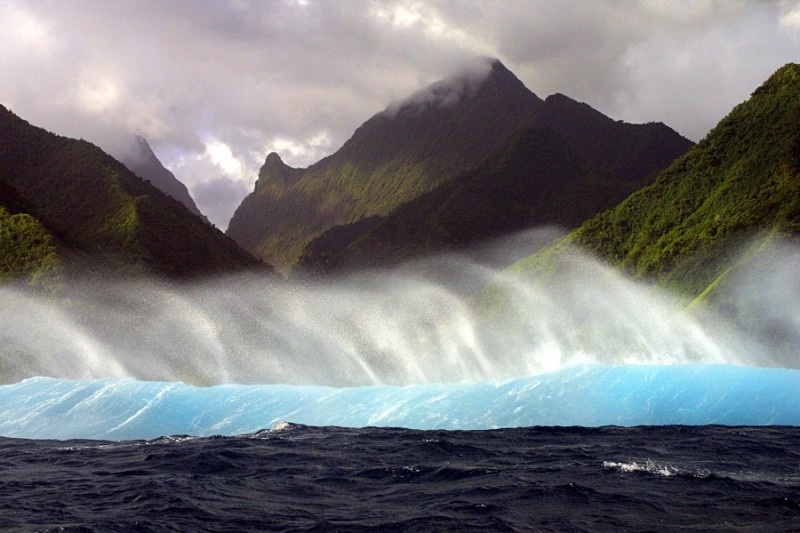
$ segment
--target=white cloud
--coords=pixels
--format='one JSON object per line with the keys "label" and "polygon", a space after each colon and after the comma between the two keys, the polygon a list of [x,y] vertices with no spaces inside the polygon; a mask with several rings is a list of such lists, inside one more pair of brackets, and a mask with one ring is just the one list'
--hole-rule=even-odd
{"label": "white cloud", "polygon": [[212,140],[206,144],[206,150],[204,156],[207,156],[215,166],[219,167],[226,175],[233,175],[241,178],[243,173],[243,166],[239,160],[235,158],[231,149],[228,145],[217,140]]}
{"label": "white cloud", "polygon": [[402,109],[421,107],[427,105],[440,106],[445,108],[454,106],[464,98],[473,95],[492,70],[492,60],[488,58],[479,58],[462,66],[455,74],[416,91],[407,98],[393,102],[383,112],[392,117]]}
{"label": "white cloud", "polygon": [[54,42],[49,25],[41,18],[13,4],[7,4],[4,8],[0,8],[0,14],[6,22],[5,26],[6,30],[0,38],[0,42],[9,47],[24,47],[28,53],[40,54],[53,48]]}
{"label": "white cloud", "polygon": [[235,208],[244,196],[252,190],[250,183],[222,176],[195,184],[191,192],[198,207],[213,224],[225,230]]}
{"label": "white cloud", "polygon": [[[476,56],[498,57],[541,97],[558,91],[585,102],[616,118],[640,121],[661,120],[696,140],[777,67],[800,58],[800,4],[796,2],[728,2],[720,0],[640,1],[521,0],[510,2],[463,2],[459,0],[310,1],[120,0],[4,0],[0,8],[0,102],[33,123],[61,134],[86,138],[113,152],[135,133],[144,135],[165,164],[194,192],[223,177],[248,186],[224,189],[242,194],[251,188],[266,154],[275,149],[291,166],[307,166],[340,146],[361,123],[390,104],[451,73]],[[239,200],[220,194],[218,213],[232,212]]]}
{"label": "white cloud", "polygon": [[783,5],[783,11],[780,17],[780,24],[785,27],[796,30],[800,29],[800,2],[791,2]]}
{"label": "white cloud", "polygon": [[268,142],[266,153],[275,152],[281,155],[282,159],[289,165],[298,168],[302,168],[306,167],[332,152],[336,148],[332,144],[332,140],[330,134],[326,131],[320,131],[306,139],[297,140],[283,137],[275,137]]}
{"label": "white cloud", "polygon": [[91,114],[97,114],[109,111],[119,103],[120,99],[120,91],[118,86],[113,80],[106,78],[93,78],[87,79],[80,83],[78,90],[78,100],[81,108]]}

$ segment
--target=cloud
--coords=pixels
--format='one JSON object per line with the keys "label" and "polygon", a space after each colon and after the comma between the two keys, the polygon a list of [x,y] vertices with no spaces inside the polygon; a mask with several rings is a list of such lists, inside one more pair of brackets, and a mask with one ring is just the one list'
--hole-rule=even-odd
{"label": "cloud", "polygon": [[421,108],[427,106],[444,107],[449,108],[454,106],[464,98],[473,95],[490,74],[494,58],[479,58],[464,65],[454,74],[440,81],[434,83],[416,91],[409,97],[392,103],[384,110],[385,114],[392,117],[402,110],[407,109]]}
{"label": "cloud", "polygon": [[787,28],[796,30],[800,28],[800,2],[796,3],[789,3],[783,6],[784,8],[780,18],[780,23]]}
{"label": "cloud", "polygon": [[[122,150],[136,133],[145,136],[164,163],[193,191],[223,176],[250,189],[267,152],[277,150],[289,165],[305,167],[338,148],[365,119],[438,79],[443,79],[477,56],[497,57],[541,97],[560,91],[615,118],[636,121],[663,121],[696,141],[777,67],[800,57],[800,6],[797,2],[655,1],[548,1],[485,2],[384,0],[297,1],[131,0],[5,0],[0,7],[0,102],[31,122],[63,135],[86,138],[113,152]],[[210,208],[221,213],[233,210],[229,206]]]}
{"label": "cloud", "polygon": [[224,176],[195,184],[192,190],[193,196],[198,207],[207,217],[213,223],[224,230],[237,205],[247,193],[251,192],[252,188],[248,183],[229,178]]}

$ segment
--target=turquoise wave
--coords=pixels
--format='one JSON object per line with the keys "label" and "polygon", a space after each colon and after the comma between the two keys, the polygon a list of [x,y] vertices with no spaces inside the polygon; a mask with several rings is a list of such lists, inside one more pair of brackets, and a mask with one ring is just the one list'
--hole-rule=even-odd
{"label": "turquoise wave", "polygon": [[509,381],[337,388],[316,386],[227,384],[210,387],[197,387],[175,382],[152,382],[127,379],[71,380],[39,377],[0,387],[0,436],[43,439],[95,438],[104,439],[148,439],[166,435],[232,435],[252,433],[285,421],[309,425],[360,427],[369,426],[390,426],[420,429],[485,429],[528,426],[681,425],[800,425],[800,370],[722,365],[685,365],[667,366],[635,365],[627,366],[581,366]]}

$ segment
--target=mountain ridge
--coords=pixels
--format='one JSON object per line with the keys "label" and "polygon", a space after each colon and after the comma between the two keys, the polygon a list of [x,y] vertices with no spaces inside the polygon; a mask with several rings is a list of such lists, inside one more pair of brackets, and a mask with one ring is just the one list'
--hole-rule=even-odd
{"label": "mountain ridge", "polygon": [[[331,228],[309,242],[299,260],[298,267],[319,274],[350,268],[389,266],[430,253],[465,250],[484,241],[538,226],[556,226],[568,230],[626,198],[629,194],[651,182],[656,173],[693,144],[660,122],[638,125],[613,120],[585,104],[561,95],[553,95],[546,99],[528,127],[520,130],[500,149],[489,155],[483,163],[450,179],[385,215],[364,223],[357,222]],[[521,150],[528,152],[524,158],[513,158],[519,140],[534,131],[540,132],[535,141],[530,139]],[[537,152],[536,143],[552,147],[559,143],[566,146],[552,153],[539,152],[539,160],[531,154]],[[579,179],[571,163],[579,164],[585,177]]]}
{"label": "mountain ridge", "polygon": [[[548,126],[562,136],[580,138],[580,132],[573,131],[559,119],[559,107],[572,106],[574,114],[586,114],[587,105],[552,97],[549,104],[534,94],[498,60],[486,60],[491,68],[484,80],[472,74],[471,84],[455,77],[420,90],[404,101],[392,104],[363,123],[337,152],[304,169],[291,169],[293,179],[287,180],[281,172],[261,170],[253,193],[244,199],[231,220],[227,233],[253,254],[276,263],[286,272],[295,267],[315,238],[330,239],[324,232],[336,226],[351,225],[349,229],[336,232],[338,241],[345,234],[358,239],[352,223],[365,230],[370,224],[357,224],[359,220],[386,217],[406,203],[475,168],[505,145],[525,127]],[[643,140],[636,137],[625,150],[613,152],[618,157],[609,159],[607,146],[601,146],[593,152],[575,142],[572,147],[582,156],[607,167],[612,163],[627,171],[617,173],[632,182],[655,173],[690,146],[691,142],[665,127],[672,135],[664,138],[660,125],[646,126],[658,132]],[[641,132],[643,126],[619,123],[609,126],[605,121],[615,122],[596,111],[605,120],[597,135],[628,128]],[[646,166],[654,146],[660,146],[667,155]]]}
{"label": "mountain ridge", "polygon": [[395,114],[380,111],[360,126],[338,151],[301,171],[301,175],[290,187],[276,180],[262,180],[262,172],[255,191],[242,202],[230,222],[227,233],[254,255],[273,259],[278,266],[291,268],[308,240],[334,225],[350,223],[365,217],[386,214],[406,201],[431,189],[454,174],[465,171],[480,163],[486,154],[498,148],[518,129],[524,125],[542,101],[527,89],[499,62],[495,61],[485,80],[470,98],[462,98],[448,106],[427,106],[418,114],[418,108],[403,107]]}
{"label": "mountain ridge", "polygon": [[401,206],[388,216],[363,222],[364,230],[359,232],[352,228],[351,242],[346,242],[343,235],[339,237],[341,248],[325,247],[326,240],[335,239],[342,231],[338,225],[310,243],[300,261],[300,267],[326,273],[343,269],[393,265],[434,252],[463,251],[483,241],[510,234],[530,226],[560,223],[564,226],[575,226],[598,210],[588,192],[588,182],[602,182],[606,175],[576,153],[564,139],[547,127],[522,129],[515,138],[476,168],[461,174]]}

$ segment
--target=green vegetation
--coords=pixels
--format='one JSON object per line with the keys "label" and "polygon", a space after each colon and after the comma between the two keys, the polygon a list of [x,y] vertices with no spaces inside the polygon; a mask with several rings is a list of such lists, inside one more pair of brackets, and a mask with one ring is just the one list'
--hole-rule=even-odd
{"label": "green vegetation", "polygon": [[22,213],[12,214],[0,205],[0,282],[21,281],[39,290],[51,291],[57,288],[63,276],[63,265],[54,238],[38,220],[28,214]]}
{"label": "green vegetation", "polygon": [[[699,297],[706,301],[730,269],[732,260],[746,261],[771,241],[779,238],[800,236],[800,65],[788,64],[780,69],[752,94],[750,99],[734,108],[700,143],[660,174],[654,184],[633,194],[616,207],[588,221],[553,247],[523,260],[513,268],[534,277],[548,271],[569,243],[575,244],[635,277],[654,281],[682,295],[689,301]],[[743,247],[757,236],[761,237],[749,248]]]}
{"label": "green vegetation", "polygon": [[185,206],[139,178],[121,164],[90,143],[61,137],[31,125],[0,106],[0,202],[6,208],[2,219],[3,243],[3,278],[28,276],[31,283],[42,283],[44,278],[52,277],[56,282],[63,271],[78,270],[82,272],[115,273],[148,273],[172,277],[181,277],[224,272],[239,268],[255,268],[260,264],[221,233],[187,210]]}

